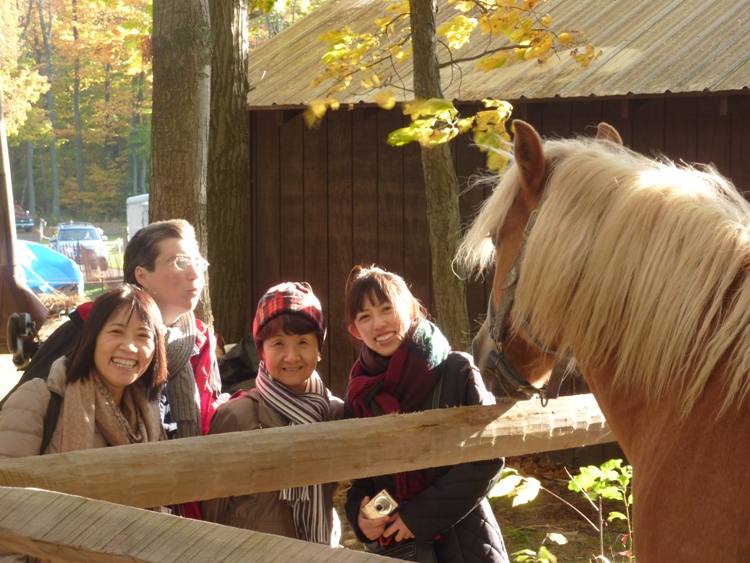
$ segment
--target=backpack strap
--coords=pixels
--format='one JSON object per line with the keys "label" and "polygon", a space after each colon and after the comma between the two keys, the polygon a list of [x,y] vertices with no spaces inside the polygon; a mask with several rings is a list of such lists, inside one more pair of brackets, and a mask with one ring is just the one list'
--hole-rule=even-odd
{"label": "backpack strap", "polygon": [[56,427],[60,412],[62,400],[62,396],[55,392],[51,391],[51,395],[47,410],[44,419],[42,443],[40,451],[40,455],[44,455],[45,451],[50,443],[53,434]]}
{"label": "backpack strap", "polygon": [[440,365],[435,368],[438,372],[438,375],[436,383],[433,389],[432,409],[440,408],[439,405],[440,398],[443,380],[443,376],[446,366],[448,359],[446,358]]}

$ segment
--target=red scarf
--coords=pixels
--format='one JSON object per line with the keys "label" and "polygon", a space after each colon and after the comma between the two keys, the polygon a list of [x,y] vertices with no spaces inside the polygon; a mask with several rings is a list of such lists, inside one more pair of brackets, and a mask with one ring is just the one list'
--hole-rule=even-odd
{"label": "red scarf", "polygon": [[[438,378],[435,368],[447,358],[450,347],[446,339],[435,325],[423,319],[419,324],[412,328],[399,349],[389,359],[379,355],[366,346],[362,346],[360,357],[352,369],[346,396],[347,411],[358,418],[376,416],[371,407],[372,402],[376,403],[383,414],[418,412],[432,391]],[[402,501],[411,498],[431,485],[433,479],[432,470],[419,470],[394,474],[397,500]]]}
{"label": "red scarf", "polygon": [[191,365],[195,375],[195,380],[200,397],[201,411],[201,429],[202,435],[207,435],[212,417],[216,409],[222,402],[210,385],[210,376],[216,361],[215,353],[216,343],[215,335],[203,322],[196,318],[196,345],[200,352],[190,358]]}

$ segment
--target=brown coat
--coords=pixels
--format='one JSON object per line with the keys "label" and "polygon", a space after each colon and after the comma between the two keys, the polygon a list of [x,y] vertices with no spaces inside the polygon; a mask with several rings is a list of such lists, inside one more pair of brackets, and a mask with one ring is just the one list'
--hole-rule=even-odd
{"label": "brown coat", "polygon": [[[204,520],[249,530],[296,538],[290,504],[280,501],[278,491],[207,500],[200,503],[201,513]],[[290,422],[264,401],[256,389],[240,391],[218,409],[212,419],[209,434],[215,434],[287,426]],[[331,540],[336,542],[340,536],[339,523],[333,507],[333,496],[337,483],[324,484],[326,509],[333,532]],[[343,418],[343,402],[327,391],[331,407],[328,420],[335,420]]]}

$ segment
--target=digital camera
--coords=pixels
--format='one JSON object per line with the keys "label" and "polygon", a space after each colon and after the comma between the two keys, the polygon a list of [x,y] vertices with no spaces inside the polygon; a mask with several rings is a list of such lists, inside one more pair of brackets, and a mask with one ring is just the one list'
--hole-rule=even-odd
{"label": "digital camera", "polygon": [[398,504],[391,496],[388,491],[384,489],[373,497],[361,510],[362,514],[368,519],[377,519],[389,515],[397,508]]}

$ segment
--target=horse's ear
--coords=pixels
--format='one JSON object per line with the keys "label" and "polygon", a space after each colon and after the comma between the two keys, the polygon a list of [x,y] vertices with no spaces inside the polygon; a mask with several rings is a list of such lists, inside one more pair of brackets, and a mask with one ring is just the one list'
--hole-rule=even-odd
{"label": "horse's ear", "polygon": [[546,164],[543,151],[541,138],[532,126],[522,120],[514,120],[513,125],[515,133],[514,144],[514,160],[520,170],[524,187],[533,195],[540,195],[543,191],[546,172]]}
{"label": "horse's ear", "polygon": [[605,122],[601,122],[597,128],[597,134],[595,138],[597,140],[602,140],[611,142],[621,146],[624,144],[621,137],[615,128]]}

